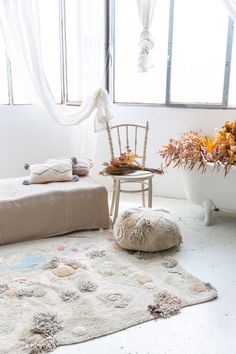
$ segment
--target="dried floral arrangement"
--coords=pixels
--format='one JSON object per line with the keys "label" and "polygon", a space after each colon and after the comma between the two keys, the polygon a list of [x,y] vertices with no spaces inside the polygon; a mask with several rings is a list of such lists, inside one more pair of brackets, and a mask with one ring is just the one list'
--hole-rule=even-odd
{"label": "dried floral arrangement", "polygon": [[225,175],[230,171],[231,166],[236,164],[236,121],[231,121],[224,124],[221,130],[217,129],[213,139],[205,136],[200,136],[197,132],[191,131],[184,134],[178,140],[170,139],[166,145],[164,145],[160,151],[160,155],[164,158],[166,167],[173,163],[174,167],[181,166],[191,170],[196,166],[202,173],[206,171],[208,162],[214,163],[214,168],[218,171],[222,165],[225,170]]}
{"label": "dried floral arrangement", "polygon": [[110,163],[106,162],[102,165],[104,165],[104,169],[99,173],[104,176],[111,175],[126,175],[135,171],[143,170],[151,172],[157,174],[163,174],[163,170],[161,169],[147,168],[148,167],[143,168],[135,159],[139,156],[135,153],[132,153],[132,152],[129,147],[128,145],[125,152],[120,154],[120,156],[111,160]]}

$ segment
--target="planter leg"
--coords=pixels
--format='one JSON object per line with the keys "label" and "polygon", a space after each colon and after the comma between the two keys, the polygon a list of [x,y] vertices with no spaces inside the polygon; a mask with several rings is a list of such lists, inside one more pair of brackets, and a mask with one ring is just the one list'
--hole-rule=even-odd
{"label": "planter leg", "polygon": [[210,200],[208,199],[203,202],[203,207],[205,212],[205,216],[204,223],[207,227],[208,226],[212,225],[213,211],[215,210],[215,206],[213,202]]}

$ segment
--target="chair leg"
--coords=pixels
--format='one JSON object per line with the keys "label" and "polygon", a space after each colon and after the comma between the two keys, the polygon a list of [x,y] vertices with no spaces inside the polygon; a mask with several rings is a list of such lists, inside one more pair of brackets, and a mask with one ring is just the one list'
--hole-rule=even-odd
{"label": "chair leg", "polygon": [[145,207],[145,192],[144,191],[145,185],[142,181],[141,185],[142,187],[142,206]]}
{"label": "chair leg", "polygon": [[110,212],[110,216],[112,216],[114,211],[115,196],[116,192],[116,180],[113,180],[112,198]]}
{"label": "chair leg", "polygon": [[148,184],[148,207],[151,208],[152,208],[152,178],[150,178]]}
{"label": "chair leg", "polygon": [[118,215],[119,209],[120,192],[120,181],[118,180],[116,184],[115,202],[115,210],[113,220],[113,226],[115,222]]}

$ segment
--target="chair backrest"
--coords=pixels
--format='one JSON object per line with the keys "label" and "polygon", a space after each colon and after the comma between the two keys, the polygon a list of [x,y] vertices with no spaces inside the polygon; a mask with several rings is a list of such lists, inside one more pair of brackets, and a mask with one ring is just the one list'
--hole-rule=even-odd
{"label": "chair backrest", "polygon": [[[141,163],[140,163],[143,168],[145,167],[146,158],[147,144],[149,126],[149,122],[147,122],[146,125],[124,124],[116,125],[110,127],[108,123],[106,125],[108,136],[109,143],[111,154],[112,159],[119,156],[123,153],[128,149],[131,149],[132,153],[137,154],[139,159],[141,159]],[[141,138],[143,142],[140,143]]]}

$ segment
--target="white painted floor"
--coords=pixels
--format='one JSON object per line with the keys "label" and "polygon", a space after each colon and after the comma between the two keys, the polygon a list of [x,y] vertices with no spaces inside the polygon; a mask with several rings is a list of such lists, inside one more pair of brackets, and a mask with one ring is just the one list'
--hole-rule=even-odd
{"label": "white painted floor", "polygon": [[[200,207],[192,205],[184,200],[161,198],[154,198],[154,207],[165,207],[172,212],[180,223],[183,235],[183,244],[180,250],[173,255],[183,266],[195,275],[206,282],[210,282],[218,291],[218,299],[210,302],[182,309],[180,314],[169,319],[158,319],[128,329],[117,333],[76,345],[60,347],[56,350],[55,354],[161,354],[169,353],[176,354],[236,354],[236,214],[228,212],[216,212],[213,226],[207,227],[203,225],[203,212]],[[121,204],[121,209],[135,205],[140,205],[139,196],[125,196]]]}

